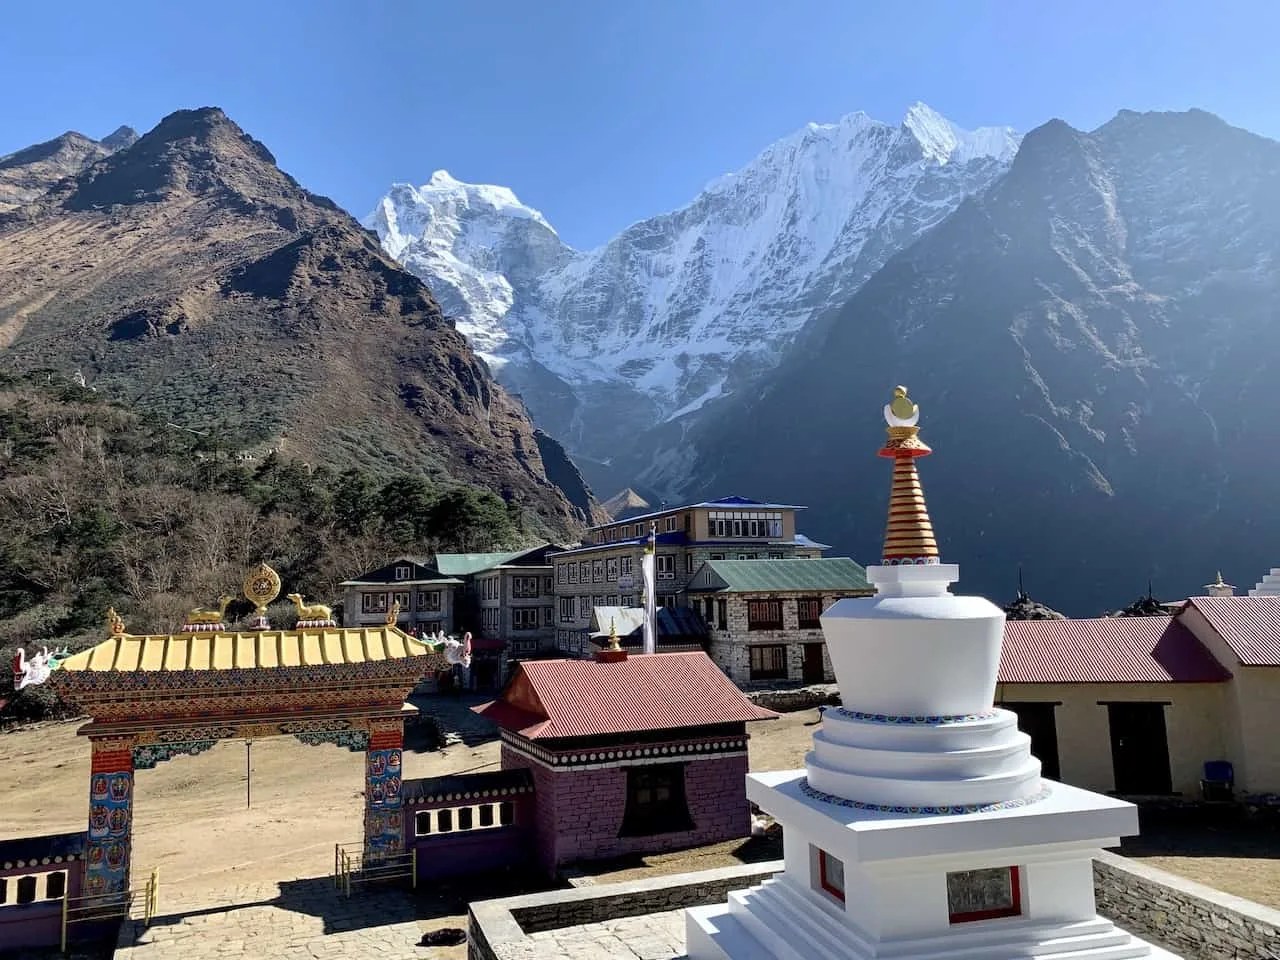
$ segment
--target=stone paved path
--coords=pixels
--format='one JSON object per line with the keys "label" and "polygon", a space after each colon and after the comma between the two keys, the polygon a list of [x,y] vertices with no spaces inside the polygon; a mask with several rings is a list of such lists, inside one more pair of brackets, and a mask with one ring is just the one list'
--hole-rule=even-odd
{"label": "stone paved path", "polygon": [[528,938],[538,944],[536,956],[540,958],[564,958],[568,960],[671,960],[685,956],[685,912],[681,909],[664,912],[555,929],[531,934]]}
{"label": "stone paved path", "polygon": [[423,933],[415,917],[414,901],[407,893],[396,890],[355,892],[349,900],[338,895],[327,878],[227,890],[218,900],[162,898],[158,917],[144,930],[140,921],[132,921],[122,929],[115,954],[116,960],[218,960],[237,957],[246,960],[322,960],[345,957],[396,960],[431,957],[431,950],[417,945]]}

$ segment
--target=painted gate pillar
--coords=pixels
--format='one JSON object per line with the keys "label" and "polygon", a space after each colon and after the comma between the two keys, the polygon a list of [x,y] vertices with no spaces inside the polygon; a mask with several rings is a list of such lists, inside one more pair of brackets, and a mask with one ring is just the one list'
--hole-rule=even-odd
{"label": "painted gate pillar", "polygon": [[366,862],[404,853],[402,797],[401,792],[403,753],[403,722],[398,718],[394,721],[375,721],[371,724],[366,761],[364,858]]}
{"label": "painted gate pillar", "polygon": [[91,767],[88,834],[84,859],[85,867],[84,895],[124,894],[129,889],[134,774],[132,738],[91,738]]}

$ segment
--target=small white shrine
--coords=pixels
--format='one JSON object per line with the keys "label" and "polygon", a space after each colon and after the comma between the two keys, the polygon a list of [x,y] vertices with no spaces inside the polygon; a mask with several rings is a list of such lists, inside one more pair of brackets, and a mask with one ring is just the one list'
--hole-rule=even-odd
{"label": "small white shrine", "polygon": [[952,595],[947,588],[958,579],[958,566],[940,561],[915,462],[931,450],[918,438],[918,409],[901,386],[885,410],[889,439],[879,454],[893,460],[894,472],[882,564],[866,569],[875,597],[839,600],[821,619],[844,707],[825,711],[803,770],[750,774],[747,796],[783,826],[785,870],[759,886],[729,894],[728,903],[687,910],[686,933],[689,960],[862,960],[868,958],[959,960],[1174,958],[1096,915],[1092,867],[1093,853],[1139,831],[1133,804],[1040,778],[1040,766],[1012,712],[993,707],[1005,614],[987,599]]}

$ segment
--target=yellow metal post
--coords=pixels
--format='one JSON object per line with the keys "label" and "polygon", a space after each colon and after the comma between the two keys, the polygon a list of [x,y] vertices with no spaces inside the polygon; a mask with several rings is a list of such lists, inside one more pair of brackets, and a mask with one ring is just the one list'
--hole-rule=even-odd
{"label": "yellow metal post", "polygon": [[68,905],[69,884],[64,890],[62,901],[61,914],[61,939],[60,950],[64,955],[67,950]]}

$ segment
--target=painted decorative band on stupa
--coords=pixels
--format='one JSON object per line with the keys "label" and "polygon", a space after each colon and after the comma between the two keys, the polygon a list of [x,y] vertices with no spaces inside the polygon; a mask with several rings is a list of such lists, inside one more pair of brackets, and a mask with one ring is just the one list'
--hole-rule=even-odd
{"label": "painted decorative band on stupa", "polygon": [[906,387],[898,386],[894,392],[894,399],[884,409],[888,438],[878,455],[894,459],[893,478],[882,555],[883,565],[921,564],[938,563],[939,553],[915,461],[919,457],[930,454],[931,450],[918,436],[919,408],[908,398]]}
{"label": "painted decorative band on stupa", "polygon": [[970,723],[994,719],[1000,715],[996,709],[979,713],[948,715],[895,715],[861,712],[840,707],[827,709],[824,714],[828,712],[853,721],[891,725],[917,725],[940,726],[963,723]]}
{"label": "painted decorative band on stupa", "polygon": [[820,791],[810,785],[807,777],[799,780],[799,788],[808,798],[848,808],[878,812],[911,815],[955,815],[981,813],[1025,807],[1046,799],[1051,793],[1051,786],[1045,781],[1040,791],[1030,796],[991,803],[966,805],[893,805],[870,803],[842,797]]}

